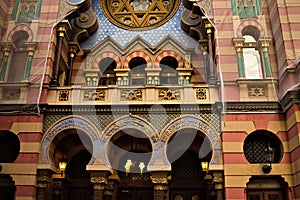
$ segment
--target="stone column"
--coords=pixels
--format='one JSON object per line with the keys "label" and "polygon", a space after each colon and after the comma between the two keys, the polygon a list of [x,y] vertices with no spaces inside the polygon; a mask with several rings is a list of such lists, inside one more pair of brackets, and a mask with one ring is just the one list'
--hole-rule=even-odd
{"label": "stone column", "polygon": [[1,44],[3,52],[4,52],[4,54],[1,67],[0,72],[0,81],[4,81],[5,79],[6,72],[8,63],[8,58],[9,60],[10,53],[12,49],[13,45],[12,43],[5,43]]}
{"label": "stone column", "polygon": [[224,198],[224,194],[222,193],[224,193],[223,189],[224,190],[223,184],[224,180],[223,177],[223,173],[221,172],[213,172],[213,182],[215,186],[216,196],[217,196],[217,200],[223,200]]}
{"label": "stone column", "polygon": [[63,200],[62,191],[63,191],[63,187],[64,179],[60,178],[61,179],[54,179],[53,182],[53,186],[54,200]]}
{"label": "stone column", "polygon": [[58,76],[60,65],[60,61],[61,57],[62,47],[63,39],[64,39],[66,35],[68,30],[70,29],[70,25],[68,21],[66,20],[62,21],[57,27],[58,36],[57,40],[57,44],[55,64],[53,71],[53,76],[50,85],[54,87],[59,86],[58,80]]}
{"label": "stone column", "polygon": [[108,180],[107,178],[110,174],[110,172],[108,171],[94,171],[89,173],[91,173],[91,182],[93,185],[93,200],[104,200],[104,196],[105,186],[109,185],[108,184]]}
{"label": "stone column", "polygon": [[25,73],[25,78],[27,81],[30,77],[31,65],[32,67],[32,61],[35,49],[37,48],[37,43],[33,42],[34,43],[25,43],[25,44],[27,47],[28,56],[27,59]]}
{"label": "stone column", "polygon": [[243,59],[243,52],[244,38],[234,38],[233,41],[234,45],[236,49],[238,64],[239,77],[245,78],[245,71]]}
{"label": "stone column", "polygon": [[168,190],[168,172],[152,172],[151,175],[151,179],[154,186],[154,200],[165,200],[166,193]]}
{"label": "stone column", "polygon": [[36,196],[37,200],[44,200],[45,198],[45,192],[51,180],[51,171],[49,170],[40,170],[39,172],[38,170],[37,185],[37,192]]}
{"label": "stone column", "polygon": [[68,45],[69,51],[68,49],[69,55],[69,71],[67,79],[67,85],[71,85],[72,75],[73,65],[75,57],[78,52],[80,48],[78,43],[76,42],[70,42]]}
{"label": "stone column", "polygon": [[214,61],[213,43],[212,39],[213,40],[212,36],[213,32],[213,27],[211,23],[207,20],[205,23],[205,26],[208,38],[208,56],[212,59],[209,59],[209,82],[210,82],[214,83],[216,80],[216,71]]}
{"label": "stone column", "polygon": [[264,66],[265,72],[266,77],[270,77],[272,76],[271,72],[271,68],[269,58],[269,47],[271,40],[270,38],[262,38],[264,39],[260,39],[262,50],[262,54]]}

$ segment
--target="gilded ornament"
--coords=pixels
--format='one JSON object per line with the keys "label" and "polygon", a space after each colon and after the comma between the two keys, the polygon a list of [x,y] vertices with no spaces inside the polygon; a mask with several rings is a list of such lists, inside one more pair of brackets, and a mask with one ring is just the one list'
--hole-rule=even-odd
{"label": "gilded ornament", "polygon": [[105,1],[99,1],[104,14],[108,19],[110,21],[117,26],[126,29],[131,30],[135,30],[137,29],[142,30],[151,29],[160,26],[165,23],[171,18],[172,18],[177,11],[181,2],[177,0],[151,0],[153,1],[147,0],[109,0]]}

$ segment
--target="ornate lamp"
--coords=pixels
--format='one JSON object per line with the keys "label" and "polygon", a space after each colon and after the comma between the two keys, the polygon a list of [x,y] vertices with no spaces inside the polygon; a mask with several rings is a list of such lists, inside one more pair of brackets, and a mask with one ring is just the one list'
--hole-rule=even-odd
{"label": "ornate lamp", "polygon": [[142,175],[143,171],[143,170],[145,167],[145,166],[144,162],[140,162],[139,166],[141,175]]}
{"label": "ornate lamp", "polygon": [[209,165],[207,161],[202,161],[201,164],[202,170],[205,172],[207,172],[209,168],[209,166],[207,165]]}
{"label": "ornate lamp", "polygon": [[64,173],[67,165],[67,161],[63,156],[63,158],[59,160],[59,167],[61,174],[62,177]]}
{"label": "ornate lamp", "polygon": [[131,160],[127,160],[127,161],[124,167],[125,167],[126,173],[126,177],[130,171],[130,169],[133,164]]}
{"label": "ornate lamp", "polygon": [[262,171],[266,174],[270,173],[272,169],[272,165],[271,165],[274,161],[274,157],[275,149],[271,147],[270,148],[270,143],[268,143],[268,147],[265,149],[265,153],[266,163],[269,163],[269,165],[265,165],[262,167]]}

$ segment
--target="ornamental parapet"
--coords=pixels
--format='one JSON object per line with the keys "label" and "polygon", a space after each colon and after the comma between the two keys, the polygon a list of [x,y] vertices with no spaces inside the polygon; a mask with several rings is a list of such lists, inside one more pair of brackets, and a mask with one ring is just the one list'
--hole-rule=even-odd
{"label": "ornamental parapet", "polygon": [[194,86],[144,86],[140,87],[132,86],[119,86],[97,87],[78,86],[64,87],[58,87],[49,89],[48,93],[47,104],[58,105],[95,105],[130,104],[187,104],[194,103],[201,104],[214,103],[219,101],[219,94],[217,88],[210,88],[206,85],[198,86]]}

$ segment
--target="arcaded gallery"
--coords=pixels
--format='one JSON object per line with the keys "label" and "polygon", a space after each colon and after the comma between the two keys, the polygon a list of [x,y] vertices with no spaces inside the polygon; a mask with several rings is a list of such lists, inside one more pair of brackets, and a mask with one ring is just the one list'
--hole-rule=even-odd
{"label": "arcaded gallery", "polygon": [[300,200],[300,0],[0,0],[0,200]]}

